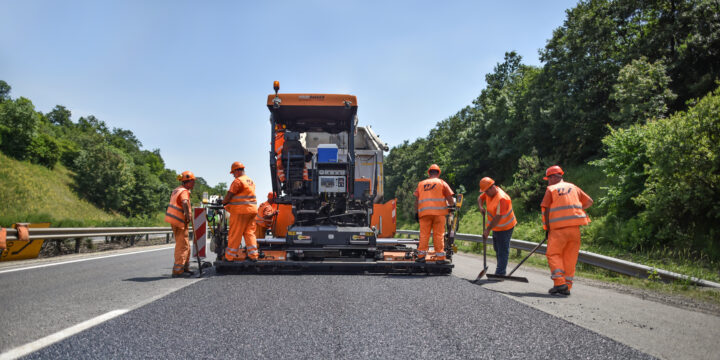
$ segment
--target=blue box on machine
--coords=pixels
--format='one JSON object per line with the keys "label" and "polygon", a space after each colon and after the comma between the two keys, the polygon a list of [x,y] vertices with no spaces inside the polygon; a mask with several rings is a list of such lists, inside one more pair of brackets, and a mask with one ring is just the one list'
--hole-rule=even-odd
{"label": "blue box on machine", "polygon": [[338,163],[338,148],[336,144],[319,144],[317,151],[317,163]]}

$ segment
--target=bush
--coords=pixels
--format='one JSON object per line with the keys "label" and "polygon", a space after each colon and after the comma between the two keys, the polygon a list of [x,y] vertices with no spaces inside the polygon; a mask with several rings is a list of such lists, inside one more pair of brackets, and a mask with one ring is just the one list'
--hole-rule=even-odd
{"label": "bush", "polygon": [[32,139],[31,143],[27,150],[27,157],[31,162],[42,165],[52,170],[60,157],[59,147],[57,141],[47,134],[42,134]]}
{"label": "bush", "polygon": [[610,221],[606,223],[607,228],[620,236],[620,245],[630,249],[648,249],[667,247],[686,249],[699,256],[705,253],[714,259],[720,258],[720,245],[716,239],[720,232],[715,225],[720,221],[720,127],[720,87],[684,112],[678,112],[669,118],[650,121],[645,125],[635,125],[626,130],[615,130],[603,140],[608,156],[594,164],[601,166],[611,181],[608,194],[600,201],[609,208]]}
{"label": "bush", "polygon": [[523,210],[530,211],[538,211],[548,184],[543,180],[545,168],[541,163],[537,152],[534,148],[530,155],[523,155],[518,161],[517,171],[513,175],[513,184],[507,189],[509,194],[512,198],[522,200],[518,203],[522,204]]}

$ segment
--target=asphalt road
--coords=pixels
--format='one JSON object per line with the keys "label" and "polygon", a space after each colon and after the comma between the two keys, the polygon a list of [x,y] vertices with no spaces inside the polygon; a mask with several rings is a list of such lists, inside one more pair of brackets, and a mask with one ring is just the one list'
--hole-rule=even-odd
{"label": "asphalt road", "polygon": [[[131,309],[166,295],[193,282],[186,279],[173,279],[169,277],[172,267],[172,248],[167,246],[134,248],[129,251],[113,252],[113,257],[97,257],[109,255],[103,253],[6,263],[0,269],[0,353],[51,334],[116,309]],[[42,266],[34,269],[14,271],[17,267]],[[46,265],[75,260],[75,262],[52,266]],[[145,252],[133,253],[139,250]]]}
{"label": "asphalt road", "polygon": [[0,328],[5,332],[0,338],[1,351],[30,342],[109,311],[120,309],[133,310],[33,353],[27,358],[208,358],[212,357],[297,358],[652,358],[646,354],[594,332],[457,277],[318,275],[242,275],[210,276],[202,280],[170,279],[171,249],[5,273],[0,268],[0,287],[14,290],[1,292]]}

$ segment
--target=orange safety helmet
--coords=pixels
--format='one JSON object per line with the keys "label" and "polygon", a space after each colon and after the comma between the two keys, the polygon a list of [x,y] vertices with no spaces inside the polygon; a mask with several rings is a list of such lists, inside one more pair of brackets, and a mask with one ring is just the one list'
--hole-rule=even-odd
{"label": "orange safety helmet", "polygon": [[196,179],[195,178],[194,174],[190,171],[185,171],[178,175],[177,177],[178,181],[184,182],[188,181],[192,181]]}
{"label": "orange safety helmet", "polygon": [[547,168],[545,177],[542,179],[547,180],[550,175],[557,174],[563,175],[564,173],[562,169],[557,165],[554,165]]}
{"label": "orange safety helmet", "polygon": [[243,169],[243,171],[245,167],[244,166],[241,162],[235,161],[237,162],[232,163],[231,168],[231,172],[230,170],[231,175],[235,170],[239,169]]}
{"label": "orange safety helmet", "polygon": [[483,192],[487,191],[495,182],[492,178],[488,177],[485,177],[480,180],[479,185],[480,191]]}
{"label": "orange safety helmet", "polygon": [[427,172],[428,172],[428,176],[432,170],[438,171],[438,176],[441,172],[441,171],[440,167],[436,164],[432,164],[429,168]]}

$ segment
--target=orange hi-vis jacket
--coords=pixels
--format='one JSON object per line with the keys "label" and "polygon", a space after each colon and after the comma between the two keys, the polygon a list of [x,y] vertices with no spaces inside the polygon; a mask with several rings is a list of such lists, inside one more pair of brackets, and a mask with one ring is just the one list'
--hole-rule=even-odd
{"label": "orange hi-vis jacket", "polygon": [[[511,197],[505,193],[502,189],[496,186],[497,193],[494,197],[490,197],[485,194],[486,207],[489,221],[492,222],[497,215],[501,218],[498,223],[491,231],[504,231],[512,229],[517,223],[512,207]],[[499,213],[502,211],[501,206],[501,202],[507,204],[508,208],[504,213]]]}
{"label": "orange hi-vis jacket", "polygon": [[269,216],[275,211],[274,206],[267,202],[263,202],[258,208],[258,210],[255,221],[258,226],[261,226],[267,229],[272,226],[272,219],[266,219],[265,216]]}
{"label": "orange hi-vis jacket", "polygon": [[226,210],[232,214],[257,214],[257,202],[255,192],[255,183],[246,175],[241,175],[233,181],[230,188],[230,192],[234,193],[234,195],[226,205]]}
{"label": "orange hi-vis jacket", "polygon": [[280,181],[285,182],[285,174],[283,165],[282,160],[282,153],[284,145],[284,131],[279,131],[275,133],[275,147],[276,159],[277,175]]}
{"label": "orange hi-vis jacket", "polygon": [[182,206],[182,201],[181,197],[187,190],[187,196],[184,198],[189,198],[190,192],[189,190],[182,186],[179,186],[172,191],[171,196],[170,202],[168,206],[166,211],[166,215],[164,221],[169,223],[174,226],[181,227],[185,226],[185,217]]}
{"label": "orange hi-vis jacket", "polygon": [[439,178],[428,178],[418,183],[415,193],[418,199],[418,216],[420,217],[432,215],[446,216],[449,212],[447,206],[446,197],[454,194],[445,181]]}
{"label": "orange hi-vis jacket", "polygon": [[549,216],[550,230],[558,229],[571,226],[577,226],[586,225],[591,221],[583,209],[580,197],[581,191],[578,187],[571,183],[562,181],[558,183],[547,187],[547,191],[551,197],[551,201],[547,209],[542,206],[542,214],[543,228],[547,231],[547,224],[545,224],[545,212],[549,211]]}

